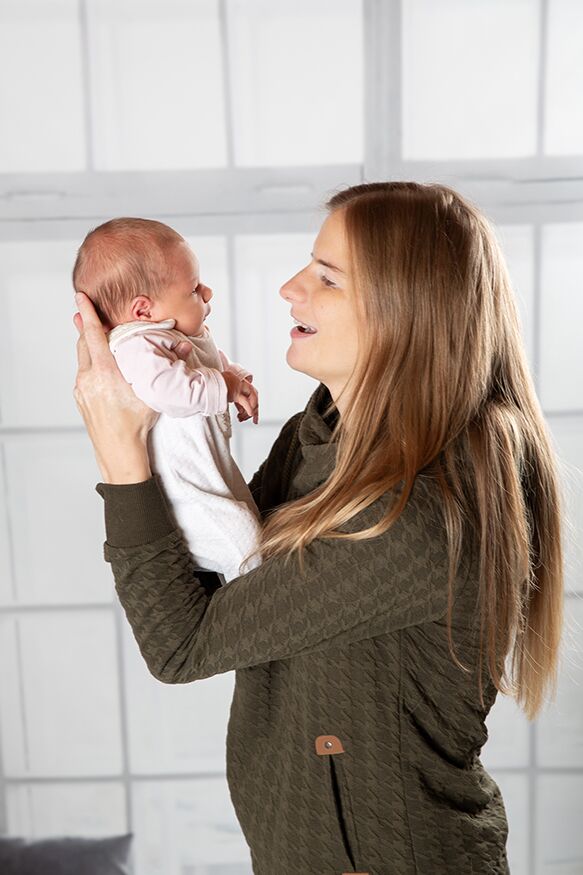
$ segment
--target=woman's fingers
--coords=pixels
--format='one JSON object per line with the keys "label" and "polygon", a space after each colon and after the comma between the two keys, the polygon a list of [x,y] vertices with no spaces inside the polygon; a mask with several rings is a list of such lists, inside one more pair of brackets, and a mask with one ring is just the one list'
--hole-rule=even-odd
{"label": "woman's fingers", "polygon": [[[76,301],[82,321],[82,337],[85,341],[90,359],[90,364],[99,368],[111,368],[114,364],[115,360],[109,347],[104,328],[91,300],[82,291],[76,295]],[[82,357],[86,361],[86,354],[81,350]],[[78,356],[80,351],[78,343]]]}
{"label": "woman's fingers", "polygon": [[193,347],[192,343],[189,341],[180,341],[177,345],[173,350],[176,354],[181,360],[186,361],[192,351]]}
{"label": "woman's fingers", "polygon": [[74,317],[74,323],[80,335],[77,342],[76,348],[77,352],[78,370],[79,372],[89,370],[91,366],[91,360],[85,338],[83,332],[82,321],[78,312]]}

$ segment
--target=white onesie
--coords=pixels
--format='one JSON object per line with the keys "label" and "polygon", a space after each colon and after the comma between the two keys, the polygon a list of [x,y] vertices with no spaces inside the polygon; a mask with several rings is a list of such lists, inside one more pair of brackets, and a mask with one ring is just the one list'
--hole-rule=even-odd
{"label": "white onesie", "polygon": [[[175,319],[169,319],[155,323],[131,322],[121,324],[107,334],[109,346],[124,377],[139,398],[161,414],[148,435],[148,451],[152,471],[160,476],[171,508],[197,565],[223,574],[227,582],[262,563],[257,554],[239,571],[239,565],[243,558],[257,543],[261,517],[242,474],[230,452],[231,422],[228,407],[226,382],[216,371],[229,370],[242,377],[251,376],[244,368],[233,362],[216,345],[206,324],[202,336],[187,336],[174,328]],[[192,348],[186,360],[179,359],[173,348],[182,341],[190,341]]]}

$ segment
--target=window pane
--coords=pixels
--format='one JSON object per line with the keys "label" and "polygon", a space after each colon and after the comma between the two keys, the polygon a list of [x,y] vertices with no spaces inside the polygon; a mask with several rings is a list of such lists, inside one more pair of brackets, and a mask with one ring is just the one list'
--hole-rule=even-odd
{"label": "window pane", "polygon": [[234,672],[228,672],[193,684],[169,685],[156,680],[150,673],[141,655],[129,624],[124,621],[124,656],[126,671],[126,692],[128,704],[128,725],[131,771],[137,774],[155,774],[216,771],[225,772],[225,740],[234,684]]}
{"label": "window pane", "polygon": [[563,527],[565,554],[565,582],[568,590],[575,591],[583,594],[583,469],[581,463],[583,452],[583,416],[571,417],[550,417],[548,422],[559,458],[559,470],[565,505]]}
{"label": "window pane", "polygon": [[[251,430],[242,430],[239,455],[237,461],[247,483],[268,455],[281,429],[281,425],[259,425]],[[260,406],[260,416],[262,415]]]}
{"label": "window pane", "polygon": [[135,871],[141,875],[206,875],[210,872],[220,874],[223,870],[231,875],[251,875],[249,850],[239,826],[230,798],[226,779],[203,779],[195,781],[134,782],[133,794]]}
{"label": "window pane", "polygon": [[[2,413],[2,424],[12,426],[79,425],[82,421],[72,397],[77,365],[76,354],[77,332],[72,321],[75,308],[71,272],[80,241],[36,241],[0,242],[0,304],[3,315],[3,341],[0,347],[0,409]],[[26,337],[26,350],[22,349]]]}
{"label": "window pane", "polygon": [[0,617],[0,663],[3,669],[0,697],[2,760],[4,773],[11,777],[99,774],[111,774],[121,772],[121,734],[114,620],[112,612],[70,612],[24,614],[19,617]]}
{"label": "window pane", "polygon": [[103,560],[103,543],[105,536],[102,499],[94,493],[94,486],[101,478],[89,439],[86,435],[72,436],[45,436],[28,434],[4,437],[4,448],[7,464],[8,509],[13,542],[15,574],[14,603],[31,604],[111,602],[113,595],[113,578],[110,567]]}
{"label": "window pane", "polygon": [[37,785],[33,784],[9,785],[6,790],[8,834],[30,838],[40,838],[58,836],[105,837],[127,833],[125,806],[125,792],[121,783],[105,782],[101,783],[49,784]]}
{"label": "window pane", "polygon": [[409,0],[401,5],[402,13],[403,89],[403,158],[414,160],[520,157],[534,154],[536,149],[536,117],[537,97],[539,0],[475,0],[471,2],[464,0]]}
{"label": "window pane", "polygon": [[231,80],[236,164],[242,166],[301,165],[359,163],[363,162],[363,16],[361,0],[296,0],[292,3],[279,0],[227,0],[231,65]]}
{"label": "window pane", "polygon": [[583,223],[560,223],[543,227],[542,252],[542,274],[541,339],[540,394],[545,411],[567,411],[571,409],[583,409],[583,346],[581,342],[581,326],[583,322],[583,297],[581,290],[583,279]]}
{"label": "window pane", "polygon": [[583,152],[583,105],[581,99],[583,88],[583,14],[580,0],[549,0],[548,36],[547,49],[547,70],[545,116],[546,123],[545,138],[545,152],[549,154],[575,154]]}
{"label": "window pane", "polygon": [[0,441],[0,605],[12,602],[15,596],[15,583],[12,572],[12,547],[10,535],[10,526],[7,503],[7,492],[5,478],[6,461],[3,446]]}
{"label": "window pane", "polygon": [[0,7],[0,162],[0,173],[27,171],[77,171],[85,168],[85,147],[78,0],[2,0]]}
{"label": "window pane", "polygon": [[537,821],[535,830],[537,869],[537,875],[579,875],[583,870],[583,831],[581,827],[581,801],[583,797],[583,775],[557,775],[540,775],[537,780],[538,801],[537,806]]}
{"label": "window pane", "polygon": [[514,875],[534,875],[528,869],[529,818],[528,777],[524,774],[516,774],[501,772],[493,772],[492,776],[500,788],[506,810],[509,829],[507,844],[507,853],[510,872]]}
{"label": "window pane", "polygon": [[226,353],[231,360],[235,360],[232,348],[232,325],[235,315],[230,295],[228,262],[226,238],[219,236],[204,236],[194,237],[184,234],[180,227],[180,220],[167,220],[179,233],[183,233],[187,242],[197,257],[199,264],[201,282],[212,288],[213,296],[210,303],[211,313],[207,320],[208,326],[218,347]]}
{"label": "window pane", "polygon": [[92,97],[94,110],[94,142],[96,167],[103,170],[200,168],[225,166],[226,161],[225,116],[222,74],[222,60],[217,0],[102,0],[90,4],[91,64]]}
{"label": "window pane", "polygon": [[254,381],[261,391],[261,415],[266,419],[282,421],[304,407],[309,397],[317,387],[317,382],[303,373],[294,370],[287,364],[286,353],[292,342],[289,333],[294,325],[290,313],[293,305],[279,295],[280,286],[310,261],[310,254],[313,244],[313,235],[302,234],[268,235],[248,235],[237,237],[235,243],[235,273],[237,285],[237,299],[246,302],[246,307],[240,309],[237,329],[240,358],[254,375]]}
{"label": "window pane", "polygon": [[529,732],[527,719],[511,697],[499,693],[487,719],[487,726],[489,737],[482,750],[481,759],[487,770],[508,767],[527,767],[529,760]]}
{"label": "window pane", "polygon": [[563,637],[559,683],[556,701],[542,713],[538,721],[538,756],[540,765],[547,766],[583,767],[583,697],[581,693],[583,686],[583,600],[568,598],[565,605],[565,629]]}
{"label": "window pane", "polygon": [[535,370],[534,351],[535,304],[534,295],[534,251],[533,230],[532,226],[512,225],[496,226],[512,282],[518,307],[523,339],[530,368],[533,375]]}

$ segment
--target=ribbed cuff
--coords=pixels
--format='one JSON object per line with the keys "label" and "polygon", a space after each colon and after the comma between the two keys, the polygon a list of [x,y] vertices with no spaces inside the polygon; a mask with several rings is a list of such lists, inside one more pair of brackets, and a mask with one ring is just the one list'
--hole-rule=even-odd
{"label": "ribbed cuff", "polygon": [[134,484],[114,484],[98,483],[95,488],[104,500],[105,529],[107,543],[112,547],[134,547],[154,541],[177,529],[163,493],[159,475],[155,474],[150,479]]}

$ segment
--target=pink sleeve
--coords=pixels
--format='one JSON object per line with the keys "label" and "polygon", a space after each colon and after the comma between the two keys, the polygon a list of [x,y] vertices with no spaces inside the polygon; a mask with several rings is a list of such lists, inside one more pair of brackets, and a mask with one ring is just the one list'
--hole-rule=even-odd
{"label": "pink sleeve", "polygon": [[234,373],[241,378],[247,377],[253,379],[253,375],[241,365],[235,362],[231,362],[226,354],[220,349],[218,349],[223,365],[223,370],[227,370]]}
{"label": "pink sleeve", "polygon": [[205,367],[191,368],[172,351],[172,341],[159,336],[155,339],[144,334],[138,334],[123,340],[114,353],[118,365],[125,379],[132,387],[137,397],[157,412],[162,412],[172,417],[184,417],[197,413],[208,415],[225,412],[228,407],[226,383],[219,370]]}

